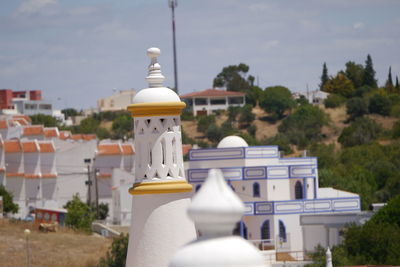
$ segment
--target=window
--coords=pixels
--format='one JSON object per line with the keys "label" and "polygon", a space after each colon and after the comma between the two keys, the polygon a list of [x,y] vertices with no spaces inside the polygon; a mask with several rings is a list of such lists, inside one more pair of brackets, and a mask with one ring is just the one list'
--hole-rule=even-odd
{"label": "window", "polygon": [[286,230],[286,228],[284,224],[280,219],[279,222],[279,237],[280,241],[285,242],[287,241]]}
{"label": "window", "polygon": [[303,199],[303,187],[301,182],[299,181],[297,181],[295,185],[295,199]]}
{"label": "window", "polygon": [[264,240],[269,240],[270,238],[270,225],[269,220],[267,220],[262,224],[261,231],[261,239]]}
{"label": "window", "polygon": [[210,104],[213,105],[225,105],[226,103],[226,99],[224,98],[222,99],[210,99]]}
{"label": "window", "polygon": [[260,197],[260,187],[259,182],[258,184],[257,182],[253,184],[253,197]]}
{"label": "window", "polygon": [[195,101],[195,105],[207,105],[208,103],[208,99],[206,98],[196,98]]}
{"label": "window", "polygon": [[243,98],[244,97],[232,97],[228,98],[228,103],[231,104],[242,104],[244,103]]}
{"label": "window", "polygon": [[37,109],[37,104],[25,104],[25,109],[33,109],[31,110],[36,109]]}
{"label": "window", "polygon": [[46,110],[51,110],[52,109],[52,105],[50,104],[40,104],[39,107],[39,109]]}
{"label": "window", "polygon": [[195,192],[198,192],[200,190],[201,186],[202,185],[196,185],[195,190]]}

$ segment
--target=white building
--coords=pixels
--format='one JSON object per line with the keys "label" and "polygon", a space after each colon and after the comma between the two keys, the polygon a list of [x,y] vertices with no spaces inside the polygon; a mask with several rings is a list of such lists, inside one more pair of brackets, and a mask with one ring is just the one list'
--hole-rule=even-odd
{"label": "white building", "polygon": [[308,157],[296,158],[280,158],[277,146],[261,146],[249,147],[241,137],[231,136],[223,139],[216,148],[206,149],[193,149],[189,151],[189,159],[187,171],[188,181],[198,190],[206,177],[210,168],[221,168],[225,178],[245,204],[246,208],[245,214],[238,229],[243,237],[254,241],[262,249],[274,249],[278,251],[303,251],[318,243],[325,244],[325,238],[311,232],[306,232],[314,236],[313,240],[305,247],[303,243],[304,238],[300,221],[300,215],[309,214],[341,214],[347,212],[360,212],[360,200],[359,195],[330,188],[318,188],[318,174],[317,159]]}
{"label": "white building", "polygon": [[99,99],[97,102],[97,107],[99,112],[108,111],[113,111],[126,110],[127,106],[133,103],[133,99],[136,93],[136,91],[132,89],[133,90],[125,90],[117,91],[112,95],[108,97]]}
{"label": "white building", "polygon": [[245,93],[213,89],[209,89],[198,92],[195,92],[179,96],[187,105],[186,109],[191,110],[194,116],[201,115],[209,115],[218,110],[227,110],[230,106],[237,107],[243,107],[245,104]]}

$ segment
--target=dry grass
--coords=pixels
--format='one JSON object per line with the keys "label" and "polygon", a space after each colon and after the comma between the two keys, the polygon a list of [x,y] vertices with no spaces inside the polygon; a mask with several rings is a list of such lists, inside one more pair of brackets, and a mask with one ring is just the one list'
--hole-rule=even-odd
{"label": "dry grass", "polygon": [[6,267],[13,267],[26,266],[26,240],[24,234],[24,229],[30,229],[31,233],[29,239],[32,266],[36,266],[45,267],[49,266],[60,267],[78,267],[95,266],[101,257],[105,256],[106,252],[112,241],[101,236],[89,235],[82,233],[77,233],[71,230],[61,227],[57,233],[43,233],[39,232],[34,224],[21,222],[13,223],[7,220],[0,220],[0,265]]}

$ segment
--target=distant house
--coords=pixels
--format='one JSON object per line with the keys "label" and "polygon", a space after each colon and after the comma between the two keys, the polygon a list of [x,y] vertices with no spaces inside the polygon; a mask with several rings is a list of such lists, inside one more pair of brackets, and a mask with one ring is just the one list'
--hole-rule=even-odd
{"label": "distant house", "polygon": [[180,97],[187,105],[187,109],[193,112],[194,116],[201,115],[210,115],[213,111],[220,110],[227,110],[229,106],[234,106],[243,107],[245,104],[245,93],[239,92],[221,90],[213,89],[208,89],[203,91],[188,93],[190,94],[181,95]]}
{"label": "distant house", "polygon": [[308,101],[310,104],[314,104],[318,105],[319,104],[323,104],[325,99],[328,97],[329,93],[324,92],[317,89],[318,90],[309,91],[306,93],[306,97]]}
{"label": "distant house", "polygon": [[112,95],[108,97],[100,99],[97,102],[98,111],[100,112],[107,111],[111,111],[126,110],[127,106],[133,103],[133,99],[136,93],[136,91],[132,89],[133,90],[123,90],[116,92]]}

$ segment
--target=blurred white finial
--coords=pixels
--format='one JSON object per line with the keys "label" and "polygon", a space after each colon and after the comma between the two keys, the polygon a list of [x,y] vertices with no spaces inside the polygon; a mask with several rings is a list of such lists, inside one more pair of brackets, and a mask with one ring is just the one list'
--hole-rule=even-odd
{"label": "blurred white finial", "polygon": [[332,262],[332,254],[329,247],[328,247],[326,251],[326,267],[333,267]]}
{"label": "blurred white finial", "polygon": [[160,54],[161,53],[159,48],[152,47],[147,50],[147,55],[151,58],[151,62],[148,68],[148,75],[146,78],[147,82],[149,83],[149,87],[152,88],[159,87],[163,87],[163,82],[165,78],[162,74],[161,71],[161,67],[159,63],[157,62],[157,58]]}
{"label": "blurred white finial", "polygon": [[210,169],[207,179],[197,194],[193,198],[192,202],[188,210],[189,217],[193,220],[200,231],[205,236],[230,236],[235,225],[241,218],[245,209],[242,202],[227,184],[220,169]]}

